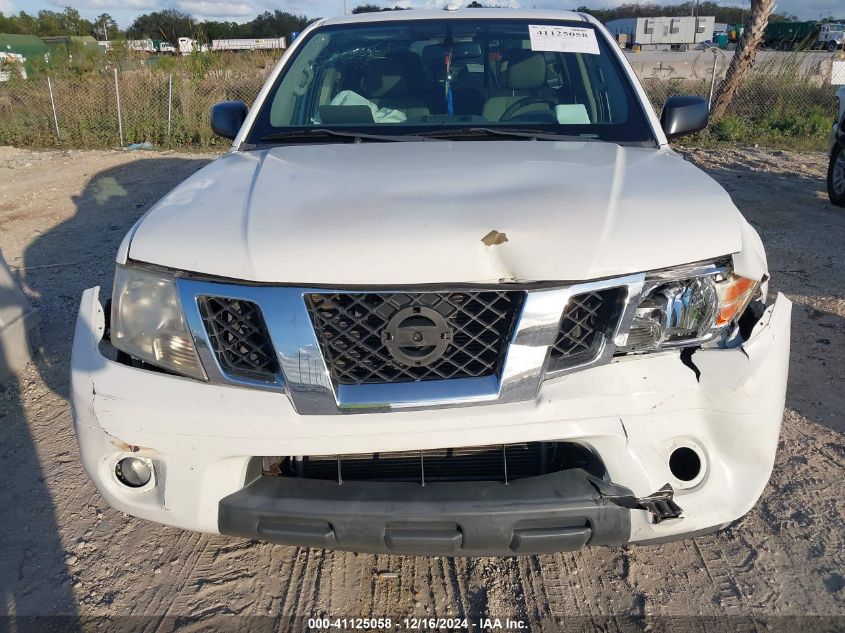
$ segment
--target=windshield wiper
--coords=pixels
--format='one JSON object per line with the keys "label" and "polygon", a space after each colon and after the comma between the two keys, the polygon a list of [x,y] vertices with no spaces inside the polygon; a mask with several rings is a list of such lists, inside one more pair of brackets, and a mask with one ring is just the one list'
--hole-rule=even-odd
{"label": "windshield wiper", "polygon": [[421,132],[418,134],[431,138],[442,139],[466,137],[497,136],[535,140],[572,141],[588,142],[600,140],[594,135],[565,135],[543,132],[527,129],[500,129],[488,127],[470,127],[466,128],[449,128]]}
{"label": "windshield wiper", "polygon": [[307,140],[324,139],[328,137],[335,137],[349,139],[356,143],[364,141],[397,142],[418,142],[431,141],[440,139],[429,138],[411,134],[387,135],[323,128],[310,128],[308,129],[280,132],[261,137],[260,142],[288,141],[293,142]]}

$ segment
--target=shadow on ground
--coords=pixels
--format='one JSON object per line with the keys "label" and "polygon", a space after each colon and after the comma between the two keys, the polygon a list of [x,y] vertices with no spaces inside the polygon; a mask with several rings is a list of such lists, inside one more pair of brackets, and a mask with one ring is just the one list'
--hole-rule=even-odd
{"label": "shadow on ground", "polygon": [[[3,535],[0,539],[0,613],[21,615],[76,614],[78,607],[73,585],[84,579],[85,570],[73,569],[77,558],[73,551],[86,544],[87,534],[64,534],[57,521],[57,508],[69,502],[59,496],[63,476],[79,482],[81,466],[67,406],[60,406],[62,399],[68,399],[71,344],[80,295],[87,286],[103,285],[102,297],[109,297],[116,251],[127,230],[160,196],[210,161],[203,159],[157,158],[137,160],[93,175],[80,195],[74,198],[76,213],[69,219],[37,237],[27,249],[18,280],[41,315],[41,336],[44,352],[31,364],[0,385],[0,463],[5,474],[0,480],[0,507],[3,513]],[[92,514],[105,505],[92,490],[90,505]],[[56,442],[44,442],[45,435],[58,433],[62,435],[61,449]]]}

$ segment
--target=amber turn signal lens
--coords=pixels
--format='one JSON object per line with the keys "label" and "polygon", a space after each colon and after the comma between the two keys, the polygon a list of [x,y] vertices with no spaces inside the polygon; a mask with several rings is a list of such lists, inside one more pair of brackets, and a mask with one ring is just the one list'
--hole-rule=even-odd
{"label": "amber turn signal lens", "polygon": [[717,283],[717,292],[719,300],[719,307],[716,317],[715,326],[720,327],[729,323],[743,312],[753,298],[761,282],[731,274],[724,280]]}

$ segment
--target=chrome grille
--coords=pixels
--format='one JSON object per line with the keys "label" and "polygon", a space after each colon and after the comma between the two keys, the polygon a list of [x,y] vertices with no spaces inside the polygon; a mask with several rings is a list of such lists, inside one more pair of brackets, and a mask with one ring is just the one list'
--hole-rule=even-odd
{"label": "chrome grille", "polygon": [[581,365],[594,359],[600,352],[603,340],[611,334],[619,316],[621,299],[624,298],[624,289],[612,288],[603,290],[585,293],[570,298],[561,320],[557,338],[550,352],[549,370],[553,371]]}
{"label": "chrome grille", "polygon": [[[341,385],[378,384],[481,377],[499,375],[513,329],[525,297],[524,291],[467,290],[452,292],[380,293],[311,293],[306,296],[307,307],[322,351],[333,380]],[[386,346],[384,335],[392,318],[403,309],[416,307],[433,310],[449,325],[451,339],[439,358],[423,366],[411,366],[397,361]]]}
{"label": "chrome grille", "polygon": [[255,303],[238,299],[205,296],[197,298],[200,312],[214,352],[223,371],[233,375],[252,379],[272,381],[279,370],[275,355],[261,311]]}

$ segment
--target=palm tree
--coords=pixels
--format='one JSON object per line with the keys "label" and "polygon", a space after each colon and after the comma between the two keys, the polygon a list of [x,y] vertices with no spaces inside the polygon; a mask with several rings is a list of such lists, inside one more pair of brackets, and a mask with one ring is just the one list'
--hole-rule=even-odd
{"label": "palm tree", "polygon": [[751,5],[750,24],[739,41],[734,55],[727,71],[725,79],[718,89],[711,112],[711,118],[716,119],[722,117],[754,62],[757,48],[762,40],[770,16],[774,8],[774,0],[750,0]]}

